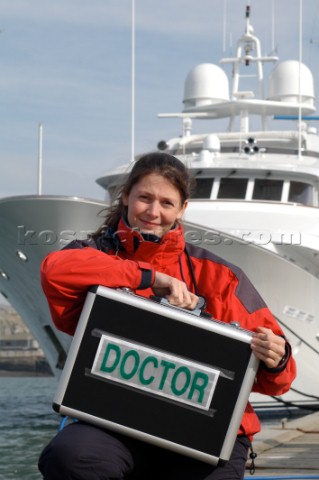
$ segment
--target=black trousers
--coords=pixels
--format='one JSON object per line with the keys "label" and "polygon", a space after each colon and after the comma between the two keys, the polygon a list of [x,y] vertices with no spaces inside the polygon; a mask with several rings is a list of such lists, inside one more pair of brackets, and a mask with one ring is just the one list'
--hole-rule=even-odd
{"label": "black trousers", "polygon": [[134,480],[239,480],[243,479],[250,443],[248,437],[238,437],[230,459],[225,466],[216,467],[182,455],[112,432],[80,422],[71,424],[58,433],[42,451],[39,461],[39,468],[45,480],[113,480],[117,479]]}

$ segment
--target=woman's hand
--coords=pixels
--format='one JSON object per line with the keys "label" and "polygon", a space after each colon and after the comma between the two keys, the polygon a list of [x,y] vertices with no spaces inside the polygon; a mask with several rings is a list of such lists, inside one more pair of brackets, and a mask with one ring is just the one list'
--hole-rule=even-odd
{"label": "woman's hand", "polygon": [[185,283],[177,279],[166,274],[159,272],[155,272],[155,280],[152,286],[155,295],[159,296],[164,297],[173,305],[192,310],[196,308],[198,301],[198,297],[194,294],[188,291]]}
{"label": "woman's hand", "polygon": [[285,354],[285,339],[275,334],[274,334],[272,330],[264,327],[257,327],[254,333],[253,338],[251,343],[251,347],[256,357],[263,361],[268,368],[276,368]]}

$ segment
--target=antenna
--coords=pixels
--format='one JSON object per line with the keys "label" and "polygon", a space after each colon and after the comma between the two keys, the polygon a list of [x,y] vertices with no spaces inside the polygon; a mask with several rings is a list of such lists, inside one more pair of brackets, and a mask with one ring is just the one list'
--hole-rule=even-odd
{"label": "antenna", "polygon": [[223,30],[223,52],[225,55],[226,51],[226,35],[227,21],[226,16],[227,18],[227,0],[224,0],[224,13]]}
{"label": "antenna", "polygon": [[298,118],[299,116],[298,128],[299,132],[298,139],[298,157],[300,160],[301,156],[301,134],[302,126],[301,119],[302,115],[301,106],[301,74],[302,52],[302,10],[303,12],[302,5],[302,0],[299,0],[299,72],[298,81],[299,97],[298,102],[299,100]]}
{"label": "antenna", "polygon": [[274,52],[275,50],[275,21],[274,16],[275,18],[274,9],[274,0],[272,0],[272,36],[271,47],[271,51]]}
{"label": "antenna", "polygon": [[38,144],[38,195],[42,195],[42,152],[43,128],[41,122],[39,125]]}
{"label": "antenna", "polygon": [[131,162],[134,162],[135,152],[135,0],[132,0],[132,33],[131,42],[132,42],[131,49],[132,47],[131,56]]}

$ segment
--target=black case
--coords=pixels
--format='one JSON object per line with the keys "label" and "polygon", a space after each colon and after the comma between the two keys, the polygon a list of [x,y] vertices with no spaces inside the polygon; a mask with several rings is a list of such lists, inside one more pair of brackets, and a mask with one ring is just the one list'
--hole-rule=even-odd
{"label": "black case", "polygon": [[251,332],[220,322],[193,314],[185,310],[161,304],[124,291],[99,286],[88,293],[54,399],[53,408],[62,415],[66,415],[140,439],[214,465],[226,462],[230,457],[244,410],[252,387],[258,366],[258,360],[252,353],[250,346],[252,336]]}

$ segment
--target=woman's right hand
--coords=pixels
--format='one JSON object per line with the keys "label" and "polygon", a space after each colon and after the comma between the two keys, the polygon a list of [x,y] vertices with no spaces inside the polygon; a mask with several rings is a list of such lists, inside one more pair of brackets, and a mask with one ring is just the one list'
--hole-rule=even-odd
{"label": "woman's right hand", "polygon": [[177,279],[166,274],[159,272],[155,272],[155,280],[152,286],[155,295],[159,296],[164,297],[173,305],[191,310],[193,310],[196,308],[198,301],[198,297],[191,292],[189,292],[185,283]]}

